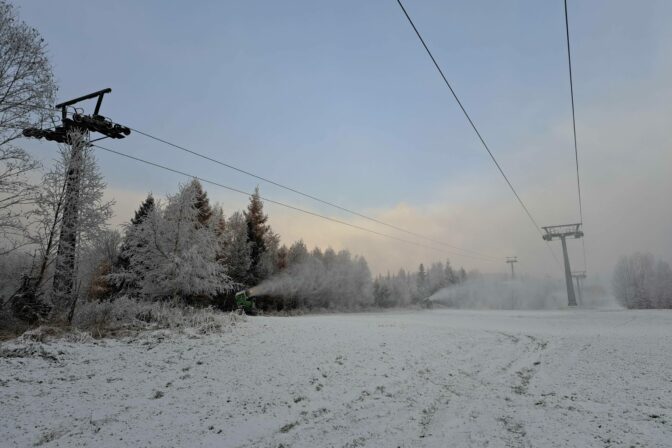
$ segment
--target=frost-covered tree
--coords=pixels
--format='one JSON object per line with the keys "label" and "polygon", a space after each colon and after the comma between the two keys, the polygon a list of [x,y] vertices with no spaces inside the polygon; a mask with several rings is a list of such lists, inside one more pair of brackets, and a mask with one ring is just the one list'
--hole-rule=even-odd
{"label": "frost-covered tree", "polygon": [[123,241],[121,233],[117,230],[107,230],[99,234],[83,251],[79,265],[79,281],[84,287],[81,293],[92,299],[101,299],[109,297],[114,291],[114,287],[109,281],[108,276],[114,268],[115,264],[118,260]]}
{"label": "frost-covered tree", "polygon": [[382,279],[381,276],[374,281],[373,286],[373,290],[374,302],[376,306],[381,307],[389,307],[394,305],[391,299],[391,292],[387,282]]}
{"label": "frost-covered tree", "polygon": [[144,277],[145,267],[139,263],[131,265],[129,255],[133,245],[139,246],[147,243],[142,238],[139,234],[139,226],[154,209],[156,205],[153,195],[150,193],[134,213],[134,216],[126,227],[124,236],[116,258],[110,271],[105,278],[109,285],[110,294],[128,293],[134,295],[140,291],[142,280]]}
{"label": "frost-covered tree", "polygon": [[257,267],[257,274],[259,279],[262,280],[268,278],[278,272],[278,263],[280,236],[269,229],[264,238],[265,251],[261,254],[258,266]]}
{"label": "frost-covered tree", "polygon": [[242,213],[235,211],[229,218],[221,238],[221,263],[225,268],[228,275],[235,283],[242,285],[246,285],[249,278],[249,273],[251,266],[251,245],[247,237],[247,223]]}
{"label": "frost-covered tree", "polygon": [[[309,253],[303,241],[297,241],[288,251],[289,262],[286,268],[260,285],[258,290],[265,298],[260,305],[270,308],[282,309],[291,308],[324,308],[349,310],[374,304],[373,287],[371,274],[365,259],[359,256],[353,257],[347,250],[336,253],[329,249],[323,253],[317,249]],[[325,257],[327,253],[334,254],[328,261]]]}
{"label": "frost-covered tree", "polygon": [[140,281],[142,294],[150,298],[167,298],[196,299],[209,298],[232,289],[232,281],[226,274],[224,266],[216,260],[219,244],[213,226],[201,224],[200,211],[196,206],[197,190],[192,183],[180,187],[177,194],[168,197],[165,207],[157,202],[140,224],[128,228],[127,240],[130,244],[125,253],[131,266],[141,266],[143,270],[143,277]]}
{"label": "frost-covered tree", "polygon": [[657,260],[650,254],[635,253],[621,258],[614,269],[613,282],[614,294],[621,304],[629,308],[672,308],[672,270],[667,262]]}
{"label": "frost-covered tree", "polygon": [[443,263],[439,262],[436,262],[431,264],[427,274],[428,292],[430,295],[442,288],[447,286],[445,279],[445,273]]}
{"label": "frost-covered tree", "polygon": [[462,267],[461,267],[458,273],[458,283],[462,283],[466,281],[468,276],[466,270]]}
{"label": "frost-covered tree", "polygon": [[452,285],[457,283],[458,281],[457,275],[453,269],[449,260],[446,260],[445,269],[445,285],[448,286]]}
{"label": "frost-covered tree", "polygon": [[[66,185],[72,161],[72,147],[68,145],[59,145],[59,155],[51,169],[43,176],[32,214],[32,229],[31,241],[38,245],[40,257],[37,279],[38,287],[48,285],[59,241],[66,197]],[[112,215],[113,201],[104,200],[106,185],[96,160],[90,148],[83,147],[80,156],[77,161],[80,178],[76,201],[77,217],[77,228],[75,232],[77,240],[77,250],[75,255],[78,259],[84,251],[91,247],[92,242],[98,240],[107,230],[108,222]],[[75,266],[79,265],[76,259]]]}
{"label": "frost-covered tree", "polygon": [[304,262],[309,256],[308,250],[303,240],[299,240],[291,245],[288,251],[287,260],[288,266],[290,266]]}
{"label": "frost-covered tree", "polygon": [[424,264],[420,263],[418,272],[416,275],[417,294],[414,298],[415,301],[425,298],[428,294],[428,286],[427,275],[425,269]]}
{"label": "frost-covered tree", "polygon": [[14,145],[14,140],[20,137],[23,129],[30,127],[38,127],[47,122],[51,114],[49,108],[53,103],[56,90],[51,67],[47,57],[46,45],[37,31],[26,24],[18,18],[12,5],[4,1],[0,1],[0,255],[11,252],[30,242],[26,237],[28,226],[26,218],[28,209],[35,199],[36,187],[29,182],[28,174],[40,166],[25,150]]}
{"label": "frost-covered tree", "polygon": [[286,245],[283,244],[278,250],[276,260],[276,272],[283,271],[288,265],[288,253],[289,251]]}

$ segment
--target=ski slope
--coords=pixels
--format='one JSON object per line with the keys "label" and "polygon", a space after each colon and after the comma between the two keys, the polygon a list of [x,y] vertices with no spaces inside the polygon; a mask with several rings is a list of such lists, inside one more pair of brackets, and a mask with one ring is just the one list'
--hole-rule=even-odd
{"label": "ski slope", "polygon": [[434,310],[430,311],[250,318],[227,333],[200,337],[159,332],[125,340],[38,343],[4,342],[0,364],[1,446],[37,446],[156,447],[187,446],[224,447],[489,447],[672,446],[672,311],[474,311]]}

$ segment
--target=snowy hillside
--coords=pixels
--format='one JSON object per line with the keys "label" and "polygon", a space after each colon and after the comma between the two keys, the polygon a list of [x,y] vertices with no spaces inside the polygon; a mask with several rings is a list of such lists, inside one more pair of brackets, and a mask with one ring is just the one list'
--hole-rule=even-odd
{"label": "snowy hillside", "polygon": [[158,332],[135,339],[47,343],[7,342],[2,344],[0,363],[1,434],[3,446],[99,446],[318,447],[564,446],[672,446],[672,312],[662,311],[437,311],[311,316],[287,318],[260,317],[248,319],[227,333],[199,337]]}

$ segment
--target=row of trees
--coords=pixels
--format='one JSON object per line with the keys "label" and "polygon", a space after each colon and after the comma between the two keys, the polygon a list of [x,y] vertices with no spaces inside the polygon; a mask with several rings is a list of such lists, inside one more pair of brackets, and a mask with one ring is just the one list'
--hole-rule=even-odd
{"label": "row of trees", "polygon": [[464,282],[467,278],[467,274],[463,267],[455,271],[448,259],[445,264],[441,262],[432,263],[428,270],[421,263],[416,273],[408,273],[401,268],[395,276],[389,273],[385,276],[379,275],[373,283],[373,292],[375,304],[381,307],[403,306],[408,304],[417,303],[444,288]]}
{"label": "row of trees", "polygon": [[247,209],[244,213],[236,212],[226,219],[221,207],[211,205],[207,195],[199,181],[194,179],[189,183],[181,186],[176,194],[168,196],[165,201],[157,200],[150,194],[127,225],[116,257],[99,260],[97,274],[92,281],[90,294],[99,297],[117,294],[128,294],[150,298],[178,297],[192,302],[210,301],[214,298],[228,295],[233,291],[259,282],[277,272],[278,237],[269,227],[257,189],[251,198]]}
{"label": "row of trees", "polygon": [[621,304],[628,308],[672,308],[672,269],[667,262],[655,259],[651,254],[636,253],[621,258],[614,269],[613,282],[614,295]]}
{"label": "row of trees", "polygon": [[337,252],[330,248],[323,251],[318,247],[309,252],[303,241],[299,240],[288,248],[284,245],[278,250],[276,261],[277,273],[253,289],[254,293],[260,296],[258,303],[261,307],[278,310],[300,308],[318,308],[351,310],[369,306],[374,304],[371,273],[364,257],[351,255],[346,249]]}

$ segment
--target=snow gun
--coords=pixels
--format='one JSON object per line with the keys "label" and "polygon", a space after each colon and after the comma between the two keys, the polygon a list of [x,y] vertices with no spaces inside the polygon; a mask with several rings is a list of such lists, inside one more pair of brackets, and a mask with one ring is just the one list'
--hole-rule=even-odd
{"label": "snow gun", "polygon": [[254,300],[256,287],[255,287],[238,292],[235,295],[235,301],[237,309],[241,309],[247,314],[256,314],[256,306]]}

